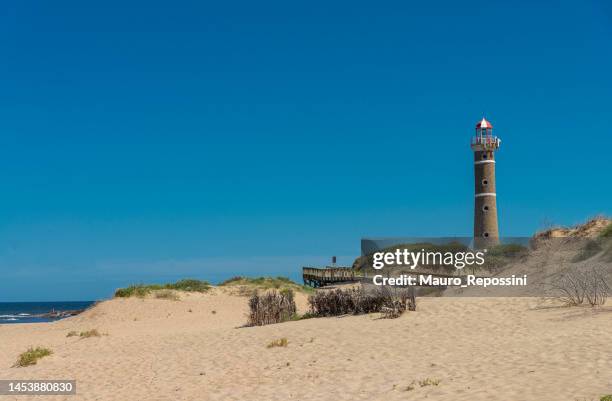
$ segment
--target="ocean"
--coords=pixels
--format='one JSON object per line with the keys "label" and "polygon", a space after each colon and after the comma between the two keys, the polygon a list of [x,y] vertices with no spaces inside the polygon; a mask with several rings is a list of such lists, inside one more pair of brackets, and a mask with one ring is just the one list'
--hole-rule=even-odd
{"label": "ocean", "polygon": [[42,317],[40,315],[48,313],[52,311],[60,311],[79,310],[87,308],[92,305],[95,301],[80,301],[76,302],[0,302],[0,324],[29,323],[47,322],[59,320],[59,318]]}

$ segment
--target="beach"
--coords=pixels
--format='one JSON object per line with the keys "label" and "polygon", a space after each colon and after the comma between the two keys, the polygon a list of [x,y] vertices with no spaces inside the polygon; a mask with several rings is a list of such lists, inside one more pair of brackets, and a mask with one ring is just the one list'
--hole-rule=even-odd
{"label": "beach", "polygon": [[[52,323],[0,325],[0,377],[4,379],[77,379],[77,396],[44,396],[50,400],[439,400],[526,400],[530,401],[591,400],[612,392],[612,343],[608,340],[612,327],[612,306],[567,308],[536,298],[419,298],[417,311],[406,313],[397,319],[380,319],[378,314],[310,319],[258,327],[245,327],[248,299],[224,288],[214,288],[206,293],[180,293],[180,300],[127,298],[104,301],[80,315]],[[54,352],[33,366],[18,368],[11,367],[19,354],[31,346],[46,346]],[[100,337],[66,337],[72,331],[81,332],[93,329],[99,331]],[[307,311],[306,295],[298,292],[296,299],[299,312]],[[272,341],[287,338],[287,346],[268,347]],[[32,396],[2,396],[8,400],[40,399]]]}

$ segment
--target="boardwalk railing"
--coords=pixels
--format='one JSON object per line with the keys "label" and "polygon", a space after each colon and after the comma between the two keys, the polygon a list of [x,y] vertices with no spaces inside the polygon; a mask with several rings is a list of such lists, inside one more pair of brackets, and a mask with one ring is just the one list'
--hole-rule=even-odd
{"label": "boardwalk railing", "polygon": [[[354,282],[369,282],[375,274],[384,274],[380,272],[357,271],[350,267],[329,267],[323,268],[307,267],[303,267],[303,276],[304,284],[313,287],[320,287],[332,284]],[[444,278],[454,278],[459,277],[465,280],[466,271],[461,274],[448,274],[437,272],[411,271],[410,274],[414,276],[430,275],[435,277]],[[388,271],[386,276],[389,277]]]}
{"label": "boardwalk railing", "polygon": [[304,284],[314,287],[319,287],[330,284],[344,282],[352,282],[360,279],[362,276],[356,274],[355,270],[349,267],[325,268],[303,267],[303,276]]}

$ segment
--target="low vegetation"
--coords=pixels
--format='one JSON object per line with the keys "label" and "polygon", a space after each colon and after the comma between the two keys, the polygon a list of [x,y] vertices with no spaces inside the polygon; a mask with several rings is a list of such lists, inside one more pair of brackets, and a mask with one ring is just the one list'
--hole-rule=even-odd
{"label": "low vegetation", "polygon": [[93,329],[79,333],[79,337],[83,338],[100,337],[101,335],[97,329]]}
{"label": "low vegetation", "polygon": [[405,388],[405,391],[414,391],[417,386],[422,387],[433,386],[437,386],[439,385],[441,381],[440,379],[426,378],[427,379],[419,380],[418,382],[414,380]]}
{"label": "low vegetation", "polygon": [[605,396],[600,397],[600,401],[612,401],[612,395],[603,395]]}
{"label": "low vegetation", "polygon": [[79,335],[80,334],[76,331],[71,331],[65,336],[68,337],[74,337]]}
{"label": "low vegetation", "polygon": [[287,338],[281,338],[270,342],[267,346],[267,348],[282,347],[287,347],[288,343],[288,342]]}
{"label": "low vegetation", "polygon": [[173,290],[156,290],[158,291],[154,291],[154,297],[157,299],[162,299],[176,301],[180,300],[180,296]]}
{"label": "low vegetation", "polygon": [[25,352],[21,354],[18,359],[12,367],[24,367],[34,365],[42,358],[46,356],[52,355],[53,352],[48,348],[40,347],[33,348],[31,347]]}
{"label": "low vegetation", "polygon": [[581,250],[572,258],[572,262],[576,263],[587,260],[591,258],[596,255],[603,250],[602,246],[600,244],[597,240],[588,239],[585,243]]}
{"label": "low vegetation", "polygon": [[[219,286],[228,287],[237,286],[247,287],[252,290],[269,290],[273,289],[278,290],[291,290],[297,292],[313,292],[312,288],[307,286],[301,285],[286,277],[279,276],[277,277],[258,277],[254,278],[238,276],[235,276],[219,284]],[[252,295],[252,291],[247,295]]]}
{"label": "low vegetation", "polygon": [[416,310],[416,301],[413,292],[408,289],[391,289],[384,287],[368,290],[362,287],[355,288],[328,290],[317,291],[315,294],[310,296],[308,300],[310,307],[310,314],[317,317],[328,316],[337,316],[351,314],[356,315],[377,312],[382,312],[384,318],[394,318],[399,317],[405,310]]}
{"label": "low vegetation", "polygon": [[[612,238],[612,223],[611,223],[605,228],[604,228],[600,234],[600,237],[605,238]],[[611,397],[612,400],[612,396],[608,396]]]}
{"label": "low vegetation", "polygon": [[501,244],[488,248],[485,258],[485,262],[481,268],[491,271],[495,271],[501,269],[510,263],[521,259],[527,256],[529,252],[528,248],[519,244],[510,243],[508,244]]}
{"label": "low vegetation", "polygon": [[419,385],[420,387],[433,386],[437,386],[442,381],[439,379],[425,378],[427,379],[421,380],[419,381]]}
{"label": "low vegetation", "polygon": [[143,284],[130,285],[129,287],[119,289],[115,291],[115,297],[144,297],[150,294],[154,291],[165,290],[173,290],[189,292],[207,292],[211,287],[209,283],[205,281],[194,279],[185,279],[175,282],[177,283],[170,283],[161,285],[157,284],[151,284],[147,285]]}
{"label": "low vegetation", "polygon": [[261,294],[257,293],[253,294],[249,300],[249,313],[247,326],[259,326],[284,322],[291,320],[296,314],[296,306],[294,298],[294,292],[290,289],[286,289],[279,291],[273,290]]}

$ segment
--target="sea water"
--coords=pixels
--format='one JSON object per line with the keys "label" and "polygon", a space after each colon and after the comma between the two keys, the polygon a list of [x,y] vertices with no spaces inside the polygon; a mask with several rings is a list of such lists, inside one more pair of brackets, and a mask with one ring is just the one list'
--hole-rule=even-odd
{"label": "sea water", "polygon": [[75,302],[0,302],[0,324],[27,323],[48,322],[58,320],[58,318],[51,318],[36,316],[54,311],[59,311],[78,310],[85,309],[92,305],[95,301],[79,301]]}

